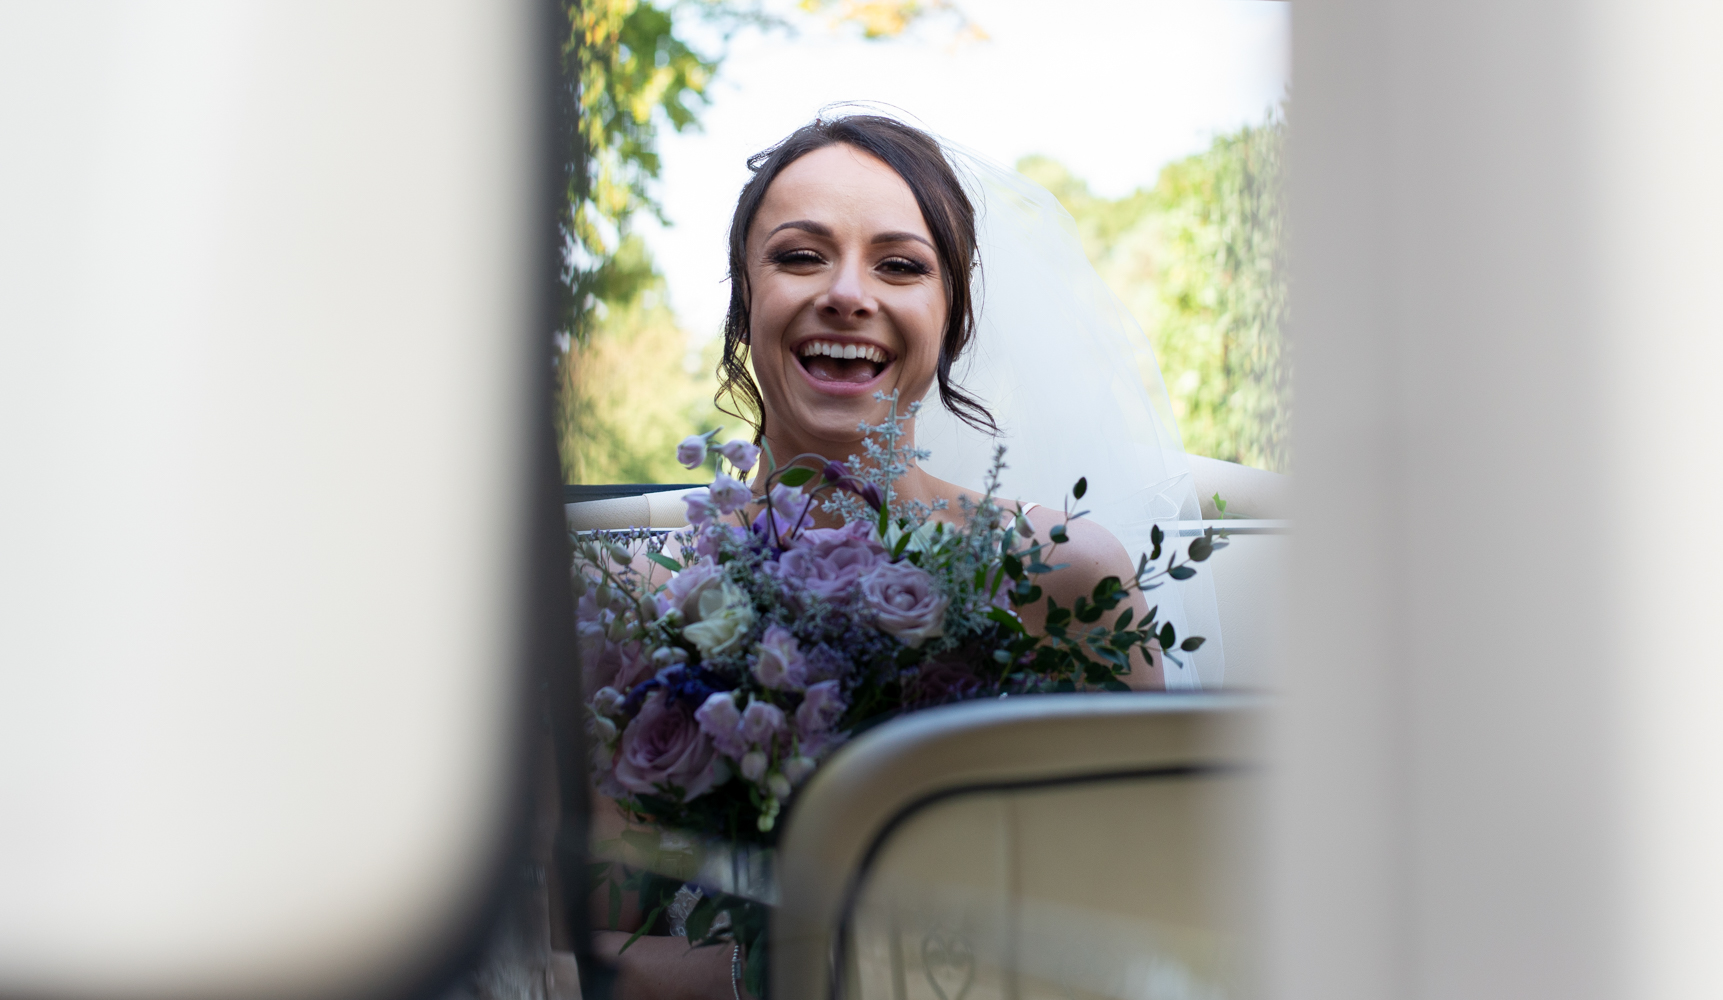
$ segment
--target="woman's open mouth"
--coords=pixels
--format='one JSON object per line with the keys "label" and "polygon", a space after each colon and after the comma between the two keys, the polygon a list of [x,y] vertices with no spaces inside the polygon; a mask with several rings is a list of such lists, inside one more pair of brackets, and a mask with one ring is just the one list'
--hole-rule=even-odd
{"label": "woman's open mouth", "polygon": [[838,390],[864,387],[878,379],[895,359],[891,353],[872,344],[815,339],[804,342],[797,349],[798,361],[811,380],[820,385]]}

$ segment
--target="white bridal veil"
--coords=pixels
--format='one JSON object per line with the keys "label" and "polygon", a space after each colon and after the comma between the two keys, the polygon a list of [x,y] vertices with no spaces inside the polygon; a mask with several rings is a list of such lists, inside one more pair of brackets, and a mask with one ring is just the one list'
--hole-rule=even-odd
{"label": "white bridal veil", "polygon": [[[1058,508],[1079,476],[1088,478],[1088,492],[1077,508],[1114,533],[1134,560],[1151,549],[1150,528],[1157,523],[1181,552],[1201,517],[1198,497],[1158,366],[1145,334],[1087,260],[1072,218],[1048,191],[1019,174],[948,143],[945,148],[976,206],[981,266],[975,284],[979,328],[969,354],[952,373],[960,385],[984,402],[1000,425],[1007,452],[1001,495]],[[1185,665],[1166,664],[1167,686],[1176,689],[1220,687],[1225,660],[1211,577],[1201,566],[1193,579],[1169,582],[1146,595],[1180,636],[1203,635],[1207,641],[1198,652],[1176,654]],[[933,452],[923,466],[939,479],[979,486],[991,462],[995,439],[958,421],[930,395],[917,421],[917,445]]]}

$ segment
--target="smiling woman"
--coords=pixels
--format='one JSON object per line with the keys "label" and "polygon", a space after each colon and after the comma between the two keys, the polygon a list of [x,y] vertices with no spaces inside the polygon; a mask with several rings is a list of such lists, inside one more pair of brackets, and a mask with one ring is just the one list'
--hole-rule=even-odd
{"label": "smiling woman", "polygon": [[[754,173],[738,201],[730,231],[731,302],[725,325],[722,389],[759,419],[758,427],[769,441],[785,420],[787,430],[814,416],[821,445],[858,444],[857,421],[879,422],[884,411],[871,395],[896,389],[904,400],[921,399],[937,381],[942,403],[974,426],[995,429],[990,413],[952,381],[951,366],[973,337],[976,322],[969,284],[976,257],[975,210],[935,139],[891,119],[857,115],[808,125],[748,163]],[[793,396],[784,389],[792,369],[800,369],[815,396]],[[833,396],[852,396],[852,405],[832,407]],[[864,362],[864,349],[878,357]]]}

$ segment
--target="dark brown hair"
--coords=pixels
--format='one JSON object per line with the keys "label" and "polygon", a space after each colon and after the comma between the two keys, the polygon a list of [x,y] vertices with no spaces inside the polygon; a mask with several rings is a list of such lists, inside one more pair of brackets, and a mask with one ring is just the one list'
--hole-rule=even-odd
{"label": "dark brown hair", "polygon": [[721,410],[745,420],[750,416],[724,406],[724,397],[758,413],[757,438],[765,433],[764,399],[749,369],[750,299],[745,252],[746,237],[770,184],[784,168],[806,154],[831,145],[850,145],[873,155],[898,172],[913,193],[934,241],[949,309],[936,369],[940,402],[957,417],[975,428],[997,433],[998,427],[984,405],[952,382],[951,368],[975,335],[975,314],[971,290],[971,273],[977,268],[975,210],[938,142],[927,133],[892,119],[874,115],[854,115],[807,124],[770,149],[748,158],[753,175],[741,191],[729,232],[730,305],[724,327],[723,352],[718,368],[720,384],[716,400]]}

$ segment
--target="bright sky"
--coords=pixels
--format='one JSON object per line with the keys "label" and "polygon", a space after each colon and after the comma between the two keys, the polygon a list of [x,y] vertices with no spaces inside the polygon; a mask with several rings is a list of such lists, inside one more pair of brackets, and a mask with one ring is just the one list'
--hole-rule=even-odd
{"label": "bright sky", "polygon": [[744,160],[815,117],[827,103],[862,100],[893,105],[931,131],[1007,165],[1032,152],[1058,158],[1100,194],[1115,197],[1152,182],[1163,164],[1206,147],[1213,135],[1259,120],[1281,98],[1290,80],[1288,3],[1257,0],[959,0],[963,9],[989,36],[987,41],[953,43],[953,22],[936,19],[904,39],[870,42],[830,31],[824,22],[796,11],[793,4],[767,0],[801,30],[796,37],[750,30],[737,35],[714,86],[701,133],[661,135],[663,170],[659,196],[673,227],[664,229],[647,219],[638,224],[667,278],[673,307],[695,340],[717,334],[727,303],[725,235],[737,195],[748,174]]}

